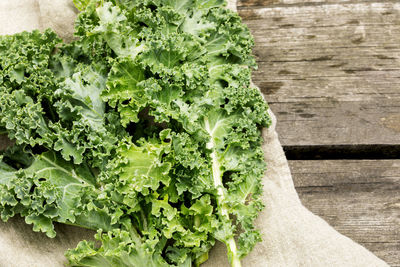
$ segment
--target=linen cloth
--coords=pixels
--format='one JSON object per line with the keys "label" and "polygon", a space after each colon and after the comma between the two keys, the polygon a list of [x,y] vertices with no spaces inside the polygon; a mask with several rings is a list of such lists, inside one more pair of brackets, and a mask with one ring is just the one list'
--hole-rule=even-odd
{"label": "linen cloth", "polygon": [[[256,223],[263,236],[263,242],[258,244],[255,248],[242,262],[243,266],[259,267],[270,266],[277,267],[314,266],[318,267],[335,266],[346,267],[389,266],[363,247],[337,232],[323,220],[306,209],[301,203],[295,190],[288,164],[277,134],[275,130],[276,122],[275,116],[270,112],[273,119],[272,127],[263,130],[263,148],[268,169],[263,180],[264,188],[263,200],[266,206]],[[74,248],[80,240],[93,238],[94,231],[63,225],[56,225],[57,238],[51,239],[47,238],[44,234],[33,232],[30,225],[25,224],[22,218],[16,217],[6,223],[0,222],[0,267],[45,267],[52,266],[57,267],[67,264],[64,253],[68,248]],[[71,0],[0,0],[0,35],[16,33],[25,30],[53,28],[64,40],[72,40],[73,24],[77,11],[74,7]],[[217,243],[211,252],[209,260],[201,266],[208,267],[220,267],[229,266],[223,244]],[[228,8],[236,10],[236,1],[232,0],[228,2]],[[0,139],[0,149],[4,148],[8,142]]]}

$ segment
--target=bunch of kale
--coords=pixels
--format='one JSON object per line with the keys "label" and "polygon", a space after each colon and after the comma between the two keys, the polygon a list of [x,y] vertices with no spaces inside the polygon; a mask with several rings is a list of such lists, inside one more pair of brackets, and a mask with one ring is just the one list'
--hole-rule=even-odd
{"label": "bunch of kale", "polygon": [[269,126],[268,108],[257,88],[250,87],[251,69],[256,64],[251,54],[253,39],[237,14],[223,8],[224,0],[141,0],[74,1],[80,11],[75,28],[76,40],[66,45],[50,29],[43,33],[36,31],[0,37],[0,131],[16,143],[2,152],[0,166],[0,213],[4,222],[18,213],[37,231],[42,231],[50,237],[55,237],[54,222],[69,224],[96,230],[100,246],[84,240],[66,254],[72,266],[196,266],[207,260],[208,252],[217,240],[225,242],[232,266],[240,266],[240,260],[262,239],[252,223],[263,206],[260,200],[262,189],[261,181],[265,168],[261,146],[260,128]]}

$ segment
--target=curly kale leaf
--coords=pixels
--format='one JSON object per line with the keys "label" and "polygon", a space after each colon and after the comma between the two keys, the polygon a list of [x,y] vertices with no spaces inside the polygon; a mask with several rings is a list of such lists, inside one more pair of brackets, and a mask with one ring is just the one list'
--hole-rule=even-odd
{"label": "curly kale leaf", "polygon": [[96,230],[101,229],[107,230],[111,229],[112,216],[108,206],[110,203],[106,201],[95,201],[100,193],[96,183],[96,179],[88,166],[84,164],[79,165],[75,165],[62,159],[55,152],[46,152],[37,156],[30,156],[32,162],[30,166],[24,168],[16,169],[3,162],[11,157],[5,153],[3,160],[1,172],[4,179],[1,180],[0,186],[2,190],[0,207],[3,221],[17,214],[25,217],[26,222],[34,225],[34,230],[44,232],[50,237],[54,237],[56,234],[54,230],[53,222],[58,222],[72,224],[87,228]]}
{"label": "curly kale leaf", "polygon": [[[117,122],[118,116],[112,112],[106,112],[106,107],[101,98],[101,93],[105,89],[107,69],[103,62],[89,65],[85,63],[79,63],[69,55],[68,48],[59,48],[60,53],[55,54],[56,46],[60,41],[53,32],[47,31],[43,34],[36,31],[30,33],[23,33],[0,38],[0,53],[3,53],[0,60],[0,81],[0,110],[2,114],[0,121],[0,127],[5,128],[10,139],[15,139],[18,144],[26,144],[32,146],[43,146],[48,149],[60,151],[64,159],[73,161],[78,164],[85,159],[99,167],[103,166],[106,157],[110,156],[120,136],[124,135],[122,126]],[[16,69],[22,73],[19,79],[15,78]],[[5,53],[7,47],[11,47],[11,53]]]}
{"label": "curly kale leaf", "polygon": [[[76,249],[68,251],[66,255],[70,260],[70,264],[72,267],[76,266],[95,267],[99,266],[110,267],[119,266],[124,267],[137,266],[160,267],[165,267],[169,266],[160,254],[160,250],[158,250],[150,243],[152,242],[143,243],[134,229],[130,229],[130,231],[117,229],[104,234],[100,232],[96,235],[96,239],[102,243],[101,248],[96,248],[94,242],[83,241],[79,243]],[[191,266],[186,264],[187,265],[178,265],[182,267]]]}

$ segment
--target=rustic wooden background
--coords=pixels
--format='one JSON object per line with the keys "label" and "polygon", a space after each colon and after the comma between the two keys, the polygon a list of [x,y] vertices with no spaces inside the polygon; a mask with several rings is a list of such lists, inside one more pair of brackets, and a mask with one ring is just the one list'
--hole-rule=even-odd
{"label": "rustic wooden background", "polygon": [[360,243],[392,266],[400,266],[400,0],[240,0],[238,11],[254,35],[256,44],[254,51],[260,68],[253,75],[254,81],[266,95],[271,107],[278,119],[277,130],[288,157],[295,184],[304,205],[327,221],[340,232]]}

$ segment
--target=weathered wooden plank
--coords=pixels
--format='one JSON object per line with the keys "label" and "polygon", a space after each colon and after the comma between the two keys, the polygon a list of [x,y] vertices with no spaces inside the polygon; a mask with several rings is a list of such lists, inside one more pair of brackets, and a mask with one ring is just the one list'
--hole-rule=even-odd
{"label": "weathered wooden plank", "polygon": [[345,161],[341,160],[335,161],[289,161],[293,176],[294,182],[303,204],[313,212],[323,218],[336,229],[340,232],[366,247],[393,266],[400,266],[400,259],[398,255],[400,247],[400,160],[349,160]]}
{"label": "weathered wooden plank", "polygon": [[373,3],[390,2],[394,2],[398,0],[310,0],[306,1],[302,0],[238,0],[238,8],[252,7],[265,6],[312,6],[328,4],[347,3],[367,3],[365,2]]}
{"label": "weathered wooden plank", "polygon": [[399,253],[400,249],[400,245],[397,243],[391,243],[387,242],[383,243],[374,243],[364,242],[363,245],[371,251],[373,251],[375,255],[382,259],[386,259],[390,266],[395,267],[399,267],[400,265],[398,258]]}
{"label": "weathered wooden plank", "polygon": [[[318,97],[325,96],[352,96],[369,94],[387,93],[400,95],[398,88],[400,73],[400,3],[396,4],[381,3],[383,4],[356,4],[327,6],[323,8],[308,7],[300,8],[266,8],[250,9],[246,12],[240,12],[255,36],[256,44],[255,52],[259,62],[259,71],[255,72],[254,77],[255,82],[281,82],[280,90],[270,96],[270,101],[282,101],[288,98],[306,95]],[[305,81],[294,90],[290,89],[296,85],[298,81]],[[391,15],[381,15],[391,10]],[[321,86],[315,87],[318,83],[324,82]],[[311,82],[310,86],[306,86],[305,82]]]}
{"label": "weathered wooden plank", "polygon": [[332,99],[328,99],[324,101],[310,101],[305,98],[304,101],[285,103],[273,102],[270,104],[271,108],[275,112],[278,119],[277,128],[281,142],[286,146],[331,145],[390,144],[400,144],[400,101],[394,101],[389,99],[370,101],[349,101],[343,102]]}
{"label": "weathered wooden plank", "polygon": [[254,73],[254,81],[267,96],[272,108],[276,112],[278,120],[278,128],[283,146],[295,145],[390,144],[400,144],[400,2],[336,1],[341,4],[309,5],[268,6],[268,0],[264,7],[250,8],[242,8],[240,13],[254,34],[256,45],[254,50],[260,67]]}

